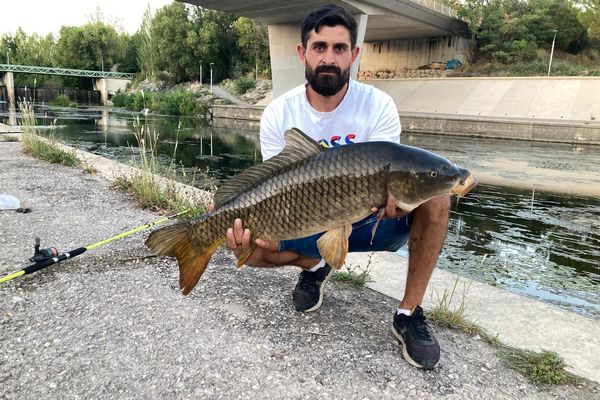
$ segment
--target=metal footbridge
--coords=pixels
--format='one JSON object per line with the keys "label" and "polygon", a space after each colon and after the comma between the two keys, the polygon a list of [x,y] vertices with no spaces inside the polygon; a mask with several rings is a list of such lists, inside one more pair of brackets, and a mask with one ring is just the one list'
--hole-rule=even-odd
{"label": "metal footbridge", "polygon": [[99,78],[122,79],[133,79],[134,74],[130,73],[116,72],[104,71],[84,70],[53,67],[46,67],[32,66],[8,64],[0,64],[0,72],[26,73],[41,74],[56,75],[82,77]]}

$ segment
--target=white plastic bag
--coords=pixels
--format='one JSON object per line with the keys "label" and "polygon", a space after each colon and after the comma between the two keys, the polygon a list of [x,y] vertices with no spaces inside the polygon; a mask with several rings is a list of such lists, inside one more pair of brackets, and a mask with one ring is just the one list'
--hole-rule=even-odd
{"label": "white plastic bag", "polygon": [[20,208],[20,200],[14,196],[6,194],[0,194],[0,210],[15,210],[19,208]]}

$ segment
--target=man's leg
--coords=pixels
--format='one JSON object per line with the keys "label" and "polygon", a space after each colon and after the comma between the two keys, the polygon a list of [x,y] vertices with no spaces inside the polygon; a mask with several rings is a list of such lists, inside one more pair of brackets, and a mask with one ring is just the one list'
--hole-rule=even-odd
{"label": "man's leg", "polygon": [[446,196],[442,196],[433,199],[414,210],[412,214],[412,220],[409,243],[409,264],[404,297],[400,303],[398,308],[403,311],[394,315],[393,332],[402,344],[404,357],[411,364],[420,368],[431,369],[438,363],[440,355],[440,347],[425,319],[420,305],[422,301],[432,273],[445,240],[449,218],[450,198]]}
{"label": "man's leg", "polygon": [[[280,242],[280,251],[289,251],[314,258],[313,264],[300,273],[298,281],[292,293],[292,297],[296,310],[306,312],[317,310],[322,304],[325,285],[333,272],[332,268],[321,259],[316,242],[322,234],[317,234],[310,237]],[[349,238],[349,252],[395,251],[407,242],[410,229],[410,217],[406,216],[399,219],[383,219],[378,226],[374,238],[372,232],[377,220],[376,216],[372,215],[354,224],[352,232]]]}
{"label": "man's leg", "polygon": [[445,240],[449,220],[450,198],[446,196],[439,196],[423,204],[412,212],[412,220],[408,247],[409,253],[408,273],[406,282],[405,293],[399,307],[403,309],[411,309],[421,304],[430,279]]}

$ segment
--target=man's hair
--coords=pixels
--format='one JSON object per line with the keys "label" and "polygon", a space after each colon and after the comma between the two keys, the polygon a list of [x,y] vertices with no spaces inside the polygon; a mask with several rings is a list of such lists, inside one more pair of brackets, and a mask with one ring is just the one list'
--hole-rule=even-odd
{"label": "man's hair", "polygon": [[318,33],[322,26],[334,27],[340,25],[344,26],[349,30],[351,42],[351,48],[356,47],[357,35],[357,25],[353,16],[344,8],[333,4],[329,4],[314,10],[305,17],[301,24],[301,39],[303,47],[306,48],[309,36],[313,29]]}

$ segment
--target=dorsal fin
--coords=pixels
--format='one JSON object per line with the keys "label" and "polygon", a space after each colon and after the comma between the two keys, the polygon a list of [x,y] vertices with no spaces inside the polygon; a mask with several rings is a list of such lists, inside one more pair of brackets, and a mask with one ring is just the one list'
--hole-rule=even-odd
{"label": "dorsal fin", "polygon": [[282,151],[277,155],[260,164],[251,167],[234,177],[225,182],[216,192],[213,200],[215,209],[218,208],[240,194],[250,189],[266,179],[276,174],[276,172],[285,167],[315,155],[326,149],[320,145],[297,128],[292,128],[285,132],[284,137],[286,145]]}

